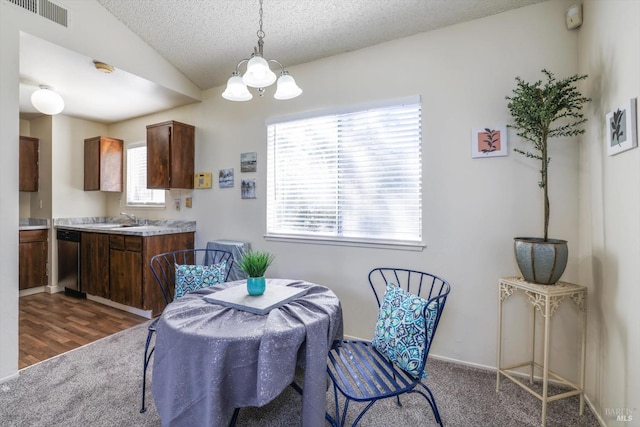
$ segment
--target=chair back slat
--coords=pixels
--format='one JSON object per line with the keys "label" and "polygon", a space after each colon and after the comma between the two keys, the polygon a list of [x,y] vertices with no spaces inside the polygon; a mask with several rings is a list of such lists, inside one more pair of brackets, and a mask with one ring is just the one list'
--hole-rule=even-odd
{"label": "chair back slat", "polygon": [[226,267],[224,281],[227,281],[230,272],[233,264],[233,257],[232,253],[227,251],[214,249],[187,249],[168,252],[156,255],[150,260],[150,268],[162,292],[162,294],[166,305],[173,301],[175,289],[175,265],[211,265],[226,261]]}

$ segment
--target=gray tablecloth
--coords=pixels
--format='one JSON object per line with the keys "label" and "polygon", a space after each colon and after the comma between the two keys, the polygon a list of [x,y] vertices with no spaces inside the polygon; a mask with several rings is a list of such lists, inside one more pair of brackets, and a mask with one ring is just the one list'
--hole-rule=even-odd
{"label": "gray tablecloth", "polygon": [[342,310],[339,300],[332,291],[325,287],[306,282],[281,279],[267,279],[267,286],[283,286],[308,287],[308,294],[262,316],[206,302],[202,296],[232,286],[246,286],[246,281],[229,282],[185,295],[166,307],[157,325],[153,370],[153,394],[156,407],[164,426],[228,426],[235,407],[263,406],[275,398],[293,381],[296,365],[304,368],[302,412],[302,425],[312,427],[324,425],[326,389],[327,385],[326,356],[333,340],[342,338]]}

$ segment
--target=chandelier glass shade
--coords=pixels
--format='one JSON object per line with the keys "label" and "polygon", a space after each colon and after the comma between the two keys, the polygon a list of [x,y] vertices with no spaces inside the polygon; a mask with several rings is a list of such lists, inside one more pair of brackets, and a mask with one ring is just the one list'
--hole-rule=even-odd
{"label": "chandelier glass shade", "polygon": [[[257,31],[258,41],[258,46],[254,48],[254,52],[250,58],[239,61],[230,79],[228,80],[226,89],[222,94],[223,98],[233,101],[246,101],[253,98],[252,94],[249,92],[248,87],[257,88],[260,96],[264,96],[265,88],[270,86],[277,81],[277,88],[274,98],[280,100],[292,99],[300,95],[303,91],[297,85],[293,77],[285,70],[283,65],[279,61],[272,59],[265,59],[263,55],[263,49],[265,33],[262,29],[262,18],[263,14],[262,5],[262,0],[260,0],[260,11],[259,30]],[[271,69],[269,63],[274,63],[280,67],[280,76],[278,77]],[[246,69],[243,76],[240,72],[240,67],[246,63]]]}
{"label": "chandelier glass shade", "polygon": [[64,108],[64,100],[59,94],[53,91],[50,87],[41,85],[39,89],[34,92],[31,96],[31,104],[40,112],[47,115],[55,115],[60,113]]}

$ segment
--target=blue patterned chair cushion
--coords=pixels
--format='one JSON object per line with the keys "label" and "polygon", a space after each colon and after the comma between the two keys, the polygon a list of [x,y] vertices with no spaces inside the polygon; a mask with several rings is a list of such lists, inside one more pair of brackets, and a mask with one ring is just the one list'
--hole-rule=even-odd
{"label": "blue patterned chair cushion", "polygon": [[221,261],[223,262],[211,265],[175,265],[175,293],[174,300],[190,292],[224,282],[226,271],[226,261]]}
{"label": "blue patterned chair cushion", "polygon": [[[424,355],[426,351],[426,344],[431,338],[433,331],[433,327],[437,314],[438,305],[436,301],[429,303],[421,297],[412,294],[394,284],[389,282],[381,305],[372,343],[375,348],[397,366],[416,378],[426,377],[422,364]],[[427,318],[425,323],[425,306],[427,307],[426,314]]]}

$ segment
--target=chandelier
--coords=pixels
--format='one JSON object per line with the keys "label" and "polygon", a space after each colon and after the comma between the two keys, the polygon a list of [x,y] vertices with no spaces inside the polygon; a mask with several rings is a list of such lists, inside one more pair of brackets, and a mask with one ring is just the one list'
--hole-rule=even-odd
{"label": "chandelier", "polygon": [[[226,89],[222,94],[223,98],[233,101],[248,101],[254,97],[249,91],[247,86],[258,89],[259,96],[264,96],[265,88],[271,85],[277,80],[277,88],[273,98],[280,100],[285,100],[294,98],[300,95],[303,91],[297,85],[293,77],[285,70],[283,65],[278,61],[274,59],[265,59],[263,53],[263,49],[265,33],[262,28],[263,24],[263,0],[259,0],[259,29],[256,34],[258,37],[258,45],[255,47],[250,59],[242,59],[236,66],[231,78],[228,80]],[[280,77],[277,78],[275,73],[270,68],[269,63],[276,63],[280,68]],[[240,74],[239,67],[246,63],[246,70],[243,76]]]}

